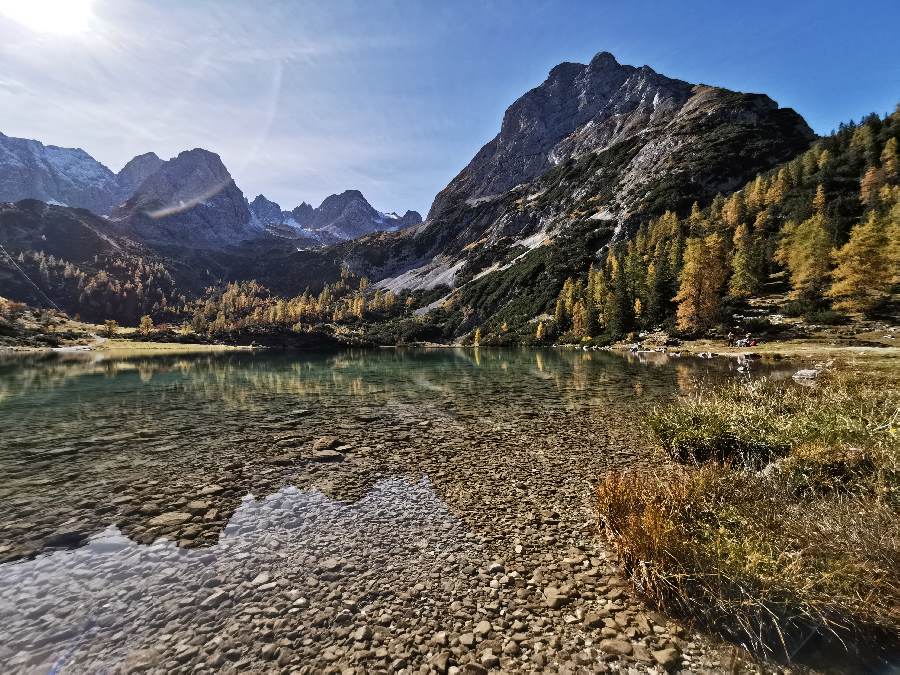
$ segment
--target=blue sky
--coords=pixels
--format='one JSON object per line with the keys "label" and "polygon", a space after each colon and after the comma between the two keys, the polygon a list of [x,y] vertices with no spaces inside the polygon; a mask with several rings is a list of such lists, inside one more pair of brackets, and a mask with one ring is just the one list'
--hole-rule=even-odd
{"label": "blue sky", "polygon": [[[826,133],[842,120],[891,111],[900,99],[900,68],[894,32],[900,23],[900,2],[706,2],[378,1],[277,2],[90,0],[0,0],[0,131],[59,145],[81,147],[116,171],[133,155],[152,150],[165,159],[186,148],[203,147],[219,153],[249,199],[261,192],[288,209],[303,200],[317,204],[330,193],[357,188],[380,210],[428,209],[434,196],[497,131],[505,108],[561,61],[585,62],[601,49],[612,52],[622,64],[647,65],[671,77],[763,93],[800,112],[817,132]],[[52,23],[73,1],[87,8],[81,15]],[[16,4],[30,7],[26,20],[13,18]]]}

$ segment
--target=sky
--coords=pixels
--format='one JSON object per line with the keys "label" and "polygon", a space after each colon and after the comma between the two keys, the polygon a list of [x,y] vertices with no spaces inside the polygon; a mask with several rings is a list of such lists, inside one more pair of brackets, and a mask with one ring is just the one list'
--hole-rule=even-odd
{"label": "sky", "polygon": [[199,146],[218,153],[249,199],[261,192],[287,210],[305,200],[317,206],[328,194],[357,188],[381,211],[428,210],[433,198],[498,131],[505,109],[521,94],[543,81],[551,67],[563,61],[586,62],[598,51],[611,51],[622,64],[647,65],[668,76],[745,91],[762,92],[803,115],[816,132],[827,133],[842,121],[892,111],[900,99],[900,69],[895,32],[900,22],[900,1],[734,2],[721,1],[613,2],[359,0],[241,2],[236,0],[0,0],[0,132],[66,147],[81,147],[116,172],[133,156],[152,150],[165,159]]}

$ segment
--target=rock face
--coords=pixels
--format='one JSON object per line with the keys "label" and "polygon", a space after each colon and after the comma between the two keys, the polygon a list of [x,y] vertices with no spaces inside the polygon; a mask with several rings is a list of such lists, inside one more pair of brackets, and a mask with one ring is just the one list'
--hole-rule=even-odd
{"label": "rock face", "polygon": [[322,243],[334,243],[355,238],[378,231],[396,231],[422,222],[421,214],[408,210],[402,217],[395,212],[384,213],[377,211],[358,190],[348,190],[342,193],[328,196],[317,209],[304,202],[289,212],[281,210],[279,205],[259,194],[250,205],[251,213],[274,234],[283,236],[292,230],[297,236],[310,237]]}
{"label": "rock face", "polygon": [[791,110],[778,108],[776,103],[764,95],[738,94],[719,88],[697,85],[660,75],[647,66],[620,65],[609,52],[599,52],[588,64],[564,63],[554,67],[543,83],[525,94],[506,111],[499,134],[479,151],[467,167],[436,197],[429,213],[429,220],[442,216],[453,204],[501,194],[523,182],[530,181],[568,160],[593,152],[599,152],[638,136],[640,148],[623,169],[630,185],[622,185],[630,195],[619,206],[625,209],[632,205],[638,192],[636,183],[646,184],[655,174],[678,167],[671,163],[711,121],[716,128],[729,124],[753,126],[775,125],[782,130],[784,148],[771,148],[777,160],[787,149],[800,148],[814,136],[801,117]]}
{"label": "rock face", "polygon": [[[434,199],[426,223],[391,237],[368,237],[347,248],[344,261],[355,271],[393,290],[457,287],[477,277],[483,280],[527,262],[528,252],[568,237],[584,240],[583,232],[591,232],[593,250],[630,236],[642,222],[669,209],[685,213],[694,200],[706,204],[719,192],[726,192],[806,149],[815,136],[801,117],[791,109],[782,109],[766,95],[740,93],[705,85],[697,85],[660,75],[650,68],[621,65],[608,52],[598,53],[589,64],[564,63],[553,68],[544,82],[518,99],[505,113],[500,131]],[[519,280],[503,284],[511,295],[498,296],[492,289],[483,293],[501,305],[522,291]],[[539,287],[556,280],[534,281]]]}
{"label": "rock face", "polygon": [[112,213],[111,219],[121,230],[137,239],[153,244],[198,246],[212,248],[233,244],[259,236],[262,230],[252,221],[250,210],[244,197],[217,154],[199,148],[180,153],[177,157],[162,163],[159,168],[142,182],[132,196]]}
{"label": "rock face", "polygon": [[136,156],[123,167],[116,176],[117,190],[117,206],[125,202],[137,189],[143,182],[159,169],[165,163],[155,153],[150,152]]}
{"label": "rock face", "polygon": [[0,201],[14,202],[25,199],[36,199],[46,202],[89,209],[100,214],[107,213],[112,204],[117,186],[115,174],[80,148],[65,148],[43,144],[35,140],[8,137],[0,132]]}
{"label": "rock face", "polygon": [[303,202],[298,206],[296,207],[290,212],[295,221],[302,226],[307,227],[313,223],[315,216],[315,209],[310,204]]}
{"label": "rock face", "polygon": [[249,206],[251,212],[259,221],[262,225],[277,225],[284,222],[284,215],[279,205],[260,194],[255,197]]}

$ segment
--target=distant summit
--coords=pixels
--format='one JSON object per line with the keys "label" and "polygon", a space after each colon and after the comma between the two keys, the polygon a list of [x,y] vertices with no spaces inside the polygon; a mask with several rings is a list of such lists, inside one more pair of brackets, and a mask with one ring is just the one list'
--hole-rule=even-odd
{"label": "distant summit", "polygon": [[[610,52],[601,51],[587,64],[564,62],[552,68],[544,82],[520,97],[506,110],[499,132],[435,198],[427,219],[434,220],[462,201],[468,203],[502,193],[534,179],[570,159],[605,151],[621,144],[623,164],[615,190],[617,198],[609,205],[619,212],[629,211],[638,204],[650,183],[696,153],[694,148],[726,143],[739,136],[760,141],[750,142],[744,164],[754,172],[805,147],[815,136],[802,118],[791,109],[782,109],[766,95],[738,93],[667,77],[646,66],[621,65]],[[695,195],[733,187],[747,177],[747,172],[732,170],[723,174],[697,175],[694,184],[706,188]]]}
{"label": "distant summit", "polygon": [[347,190],[339,194],[329,195],[317,209],[304,202],[290,211],[283,211],[279,205],[259,194],[250,204],[251,212],[261,224],[270,228],[274,226],[286,226],[293,229],[298,236],[311,237],[323,243],[336,243],[380,231],[396,231],[422,222],[421,214],[409,210],[402,216],[392,212],[385,213],[377,211],[358,190]]}
{"label": "distant summit", "polygon": [[88,209],[98,215],[109,216],[117,231],[140,241],[154,244],[212,247],[230,246],[243,240],[268,235],[283,239],[299,238],[314,245],[332,244],[379,231],[396,231],[422,222],[421,215],[414,211],[382,213],[373,208],[359,190],[349,190],[326,198],[318,209],[304,202],[288,212],[261,194],[248,203],[217,154],[198,148],[186,151],[165,162],[152,151],[134,157],[116,174],[79,148],[62,148],[27,139],[13,138],[0,134],[0,202],[16,202],[26,199],[35,199],[50,204]]}

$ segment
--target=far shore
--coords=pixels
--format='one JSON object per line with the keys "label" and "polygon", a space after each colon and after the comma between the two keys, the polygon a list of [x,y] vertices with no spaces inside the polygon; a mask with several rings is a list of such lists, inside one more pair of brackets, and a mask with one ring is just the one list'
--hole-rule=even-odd
{"label": "far shore", "polygon": [[[711,339],[687,340],[677,346],[662,347],[642,346],[638,351],[646,353],[662,353],[672,355],[697,355],[733,358],[758,357],[772,359],[786,358],[803,360],[824,359],[839,359],[843,361],[859,358],[868,361],[876,360],[894,364],[900,360],[900,346],[861,344],[835,344],[818,340],[767,341],[752,347],[735,347],[726,345],[723,341]],[[96,337],[90,341],[57,347],[34,347],[30,346],[0,347],[0,354],[69,353],[91,352],[122,356],[129,355],[170,354],[196,354],[238,351],[242,352],[269,351],[266,347],[244,345],[145,341],[137,341],[128,339]],[[491,345],[478,346],[427,342],[402,345],[377,345],[375,349],[398,349],[409,348],[432,349],[457,349],[496,348]],[[631,344],[619,343],[611,347],[599,348],[603,350],[626,352],[631,350]],[[558,344],[552,347],[560,349],[582,349],[579,345]],[[596,351],[593,347],[585,351]],[[539,349],[548,347],[533,347]]]}

